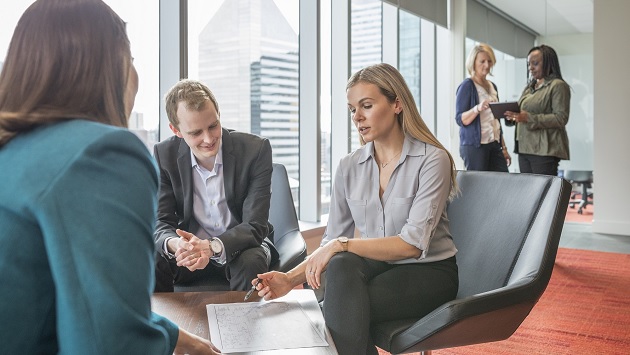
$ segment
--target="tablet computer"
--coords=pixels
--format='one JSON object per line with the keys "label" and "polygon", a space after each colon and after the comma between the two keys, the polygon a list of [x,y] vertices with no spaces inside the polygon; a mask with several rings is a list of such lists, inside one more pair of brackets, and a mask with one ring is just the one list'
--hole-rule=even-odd
{"label": "tablet computer", "polygon": [[495,118],[499,119],[504,118],[504,113],[507,111],[516,112],[520,112],[519,104],[515,101],[510,102],[493,102],[488,104]]}

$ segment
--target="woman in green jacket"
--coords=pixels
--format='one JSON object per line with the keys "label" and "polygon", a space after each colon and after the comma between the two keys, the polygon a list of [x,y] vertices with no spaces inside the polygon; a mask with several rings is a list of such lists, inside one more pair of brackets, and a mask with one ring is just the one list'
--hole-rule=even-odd
{"label": "woman in green jacket", "polygon": [[559,160],[569,160],[569,142],[566,127],[569,118],[570,102],[570,87],[562,78],[558,57],[554,49],[544,44],[530,49],[528,56],[528,67],[531,79],[519,99],[520,113],[506,111],[506,119],[516,122],[515,141],[515,148],[514,152],[518,154],[520,172],[557,176]]}

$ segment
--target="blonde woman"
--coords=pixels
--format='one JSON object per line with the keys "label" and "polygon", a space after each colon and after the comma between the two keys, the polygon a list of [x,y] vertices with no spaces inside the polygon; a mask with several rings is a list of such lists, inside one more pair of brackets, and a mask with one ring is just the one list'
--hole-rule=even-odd
{"label": "blonde woman", "polygon": [[[389,64],[377,64],[360,70],[349,79],[347,86],[348,107],[363,146],[342,159],[335,175],[328,224],[320,246],[301,264],[287,273],[271,272],[259,275],[262,283],[257,286],[260,296],[269,299],[280,297],[304,282],[317,289],[322,286],[322,272],[327,271],[323,308],[324,317],[340,354],[378,354],[369,332],[371,323],[414,317],[422,317],[440,305],[455,298],[458,288],[458,275],[455,257],[457,250],[450,235],[446,209],[447,202],[456,190],[454,163],[450,155],[429,130],[419,114],[409,89],[400,73]],[[355,239],[355,227],[360,236]]]}
{"label": "blonde woman", "polygon": [[467,170],[507,172],[512,160],[504,141],[500,121],[494,117],[489,107],[489,103],[499,101],[496,84],[487,79],[487,75],[492,75],[492,69],[496,61],[493,49],[489,45],[481,43],[473,47],[467,59],[466,67],[470,77],[464,80],[459,86],[456,93],[456,115],[455,119],[460,128],[460,155],[463,160]]}

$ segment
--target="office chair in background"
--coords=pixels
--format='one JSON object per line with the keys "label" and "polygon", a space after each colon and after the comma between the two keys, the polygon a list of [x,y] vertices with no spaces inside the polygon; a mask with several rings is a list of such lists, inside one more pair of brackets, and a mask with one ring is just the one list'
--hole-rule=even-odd
{"label": "office chair in background", "polygon": [[[593,193],[589,193],[588,189],[592,187],[593,179],[593,171],[565,170],[563,176],[564,178],[573,184],[581,186],[581,193],[573,192],[570,199],[569,204],[569,208],[575,208],[575,205],[578,205],[578,214],[582,214],[584,208],[588,205],[593,205]],[[575,198],[579,196],[581,197],[579,199]]]}

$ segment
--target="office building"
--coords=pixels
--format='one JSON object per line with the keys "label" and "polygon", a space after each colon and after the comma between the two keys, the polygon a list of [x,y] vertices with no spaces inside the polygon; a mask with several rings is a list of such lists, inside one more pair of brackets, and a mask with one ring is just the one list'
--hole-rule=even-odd
{"label": "office building", "polygon": [[199,79],[212,89],[219,103],[223,127],[261,135],[269,139],[273,148],[273,160],[285,165],[290,177],[299,180],[299,133],[298,90],[299,84],[298,61],[298,36],[272,0],[251,1],[245,0],[224,2],[199,35]]}

